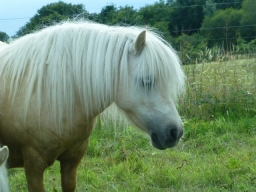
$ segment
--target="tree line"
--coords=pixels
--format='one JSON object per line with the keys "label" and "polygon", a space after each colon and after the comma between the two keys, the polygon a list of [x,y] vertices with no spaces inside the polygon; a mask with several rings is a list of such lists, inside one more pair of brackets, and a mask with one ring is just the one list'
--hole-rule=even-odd
{"label": "tree line", "polygon": [[[197,52],[206,48],[220,47],[226,52],[236,49],[240,53],[245,53],[256,47],[256,0],[165,0],[159,0],[158,2],[136,9],[132,6],[117,7],[116,5],[110,4],[103,7],[100,13],[89,13],[85,8],[86,5],[80,4],[68,4],[61,1],[44,6],[23,26],[19,29],[13,38],[17,38],[42,28],[64,20],[84,18],[104,24],[115,25],[130,25],[147,26],[152,27],[162,34],[172,45],[177,51],[186,51],[190,55],[197,54]],[[8,41],[9,37],[6,33],[0,31],[0,41]]]}

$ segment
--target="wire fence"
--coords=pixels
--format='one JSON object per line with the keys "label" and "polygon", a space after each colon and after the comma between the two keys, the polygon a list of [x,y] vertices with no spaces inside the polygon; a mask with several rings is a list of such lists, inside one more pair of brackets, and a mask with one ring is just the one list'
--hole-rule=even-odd
{"label": "wire fence", "polygon": [[197,65],[188,65],[183,67],[187,77],[187,91],[185,96],[180,100],[179,107],[180,114],[186,118],[194,118],[206,120],[222,118],[228,118],[234,120],[242,118],[252,118],[256,116],[255,107],[256,109],[256,57],[248,59],[241,59],[237,60],[235,59],[223,62],[202,63]]}

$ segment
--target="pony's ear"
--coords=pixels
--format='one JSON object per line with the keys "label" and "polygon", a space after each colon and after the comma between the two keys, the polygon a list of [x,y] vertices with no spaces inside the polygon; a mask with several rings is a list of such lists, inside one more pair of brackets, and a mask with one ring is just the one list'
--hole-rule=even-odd
{"label": "pony's ear", "polygon": [[9,151],[8,147],[4,146],[5,147],[0,148],[0,166],[6,161],[9,155]]}
{"label": "pony's ear", "polygon": [[140,33],[132,44],[131,50],[135,53],[133,54],[135,54],[139,53],[143,48],[145,46],[146,40],[146,32],[145,30]]}

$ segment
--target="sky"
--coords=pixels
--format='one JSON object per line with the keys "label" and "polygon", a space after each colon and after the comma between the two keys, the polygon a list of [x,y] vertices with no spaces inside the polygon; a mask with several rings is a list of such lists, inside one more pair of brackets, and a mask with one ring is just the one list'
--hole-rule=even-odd
{"label": "sky", "polygon": [[[28,22],[30,18],[34,16],[41,7],[46,5],[50,3],[58,2],[60,0],[4,0],[0,0],[0,31],[7,33],[10,37],[16,34],[17,31]],[[66,3],[77,4],[83,4],[86,10],[90,13],[99,13],[103,7],[110,4],[114,4],[118,7],[127,5],[132,6],[137,9],[146,5],[153,4],[159,0],[61,0]]]}

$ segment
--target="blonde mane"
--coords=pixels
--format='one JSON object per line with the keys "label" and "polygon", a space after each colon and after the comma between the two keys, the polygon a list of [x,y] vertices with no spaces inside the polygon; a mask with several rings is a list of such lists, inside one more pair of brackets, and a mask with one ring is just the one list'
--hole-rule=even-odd
{"label": "blonde mane", "polygon": [[138,76],[157,75],[159,81],[163,89],[169,92],[174,99],[184,90],[184,77],[178,57],[169,44],[156,34],[147,29],[136,27],[113,27],[84,21],[82,22],[65,22],[22,37],[1,48],[0,55],[0,76],[5,84],[10,85],[9,98],[14,100],[20,89],[25,89],[26,96],[24,102],[25,116],[29,109],[31,99],[35,99],[39,118],[41,109],[43,103],[48,105],[54,121],[60,124],[64,115],[69,117],[68,121],[72,121],[74,108],[79,105],[84,114],[88,116],[94,113],[94,110],[104,110],[109,104],[109,102],[113,102],[119,78],[122,77],[126,82],[131,80],[128,73],[128,63],[129,49],[130,45],[142,30],[147,30],[147,36],[145,48],[134,62],[137,62],[139,67],[133,72]]}

